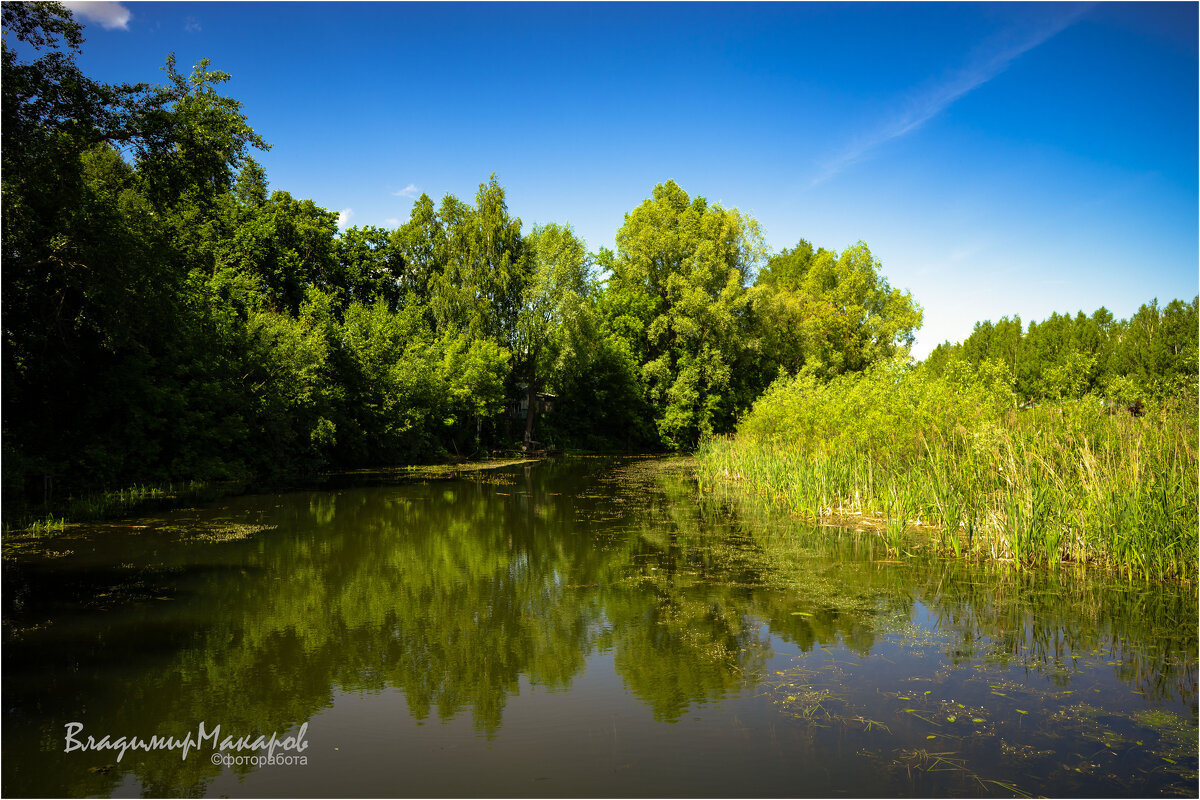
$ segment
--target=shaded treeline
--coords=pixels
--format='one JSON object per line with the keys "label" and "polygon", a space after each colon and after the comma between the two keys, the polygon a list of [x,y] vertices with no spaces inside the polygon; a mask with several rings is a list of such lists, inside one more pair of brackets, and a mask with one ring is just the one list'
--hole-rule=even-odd
{"label": "shaded treeline", "polygon": [[[911,296],[889,288],[865,244],[839,254],[802,243],[761,270],[767,252],[755,220],[688,194],[669,180],[624,219],[613,250],[589,253],[567,224],[521,226],[494,175],[470,201],[419,197],[407,222],[394,230],[367,226],[339,231],[337,214],[270,186],[252,152],[270,147],[251,127],[239,102],[218,92],[229,76],[201,62],[187,75],[168,57],[164,85],[100,85],[81,73],[73,60],[84,40],[69,11],[56,3],[11,3],[3,6],[3,456],[6,517],[70,495],[143,483],[284,477],[321,470],[473,454],[533,441],[594,449],[689,448],[705,436],[726,431],[775,377],[805,368],[825,378],[864,367],[905,347],[921,320]],[[556,395],[555,413],[536,418],[538,392]],[[522,397],[536,413],[518,417]]]}

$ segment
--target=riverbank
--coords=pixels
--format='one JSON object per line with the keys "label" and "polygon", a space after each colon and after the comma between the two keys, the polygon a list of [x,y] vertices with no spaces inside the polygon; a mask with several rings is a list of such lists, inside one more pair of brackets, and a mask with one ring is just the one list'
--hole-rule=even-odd
{"label": "riverbank", "polygon": [[93,493],[77,498],[71,497],[4,519],[4,535],[43,536],[65,530],[70,525],[103,521],[155,511],[165,511],[248,493],[320,488],[345,482],[355,485],[384,482],[405,482],[451,478],[461,474],[541,461],[548,456],[506,456],[475,461],[457,460],[452,462],[366,469],[329,473],[286,481],[257,482],[243,481],[195,481],[133,486],[110,492]]}
{"label": "riverbank", "polygon": [[766,499],[787,512],[820,523],[840,521],[878,531],[896,552],[915,540],[952,555],[1041,567],[1069,563],[1099,566],[1128,576],[1154,580],[1195,580],[1197,576],[1197,410],[1194,402],[1149,403],[1141,416],[1109,412],[1095,399],[1046,403],[1025,411],[1006,408],[984,389],[961,390],[918,376],[875,376],[823,385],[791,386],[768,394],[743,422],[736,437],[711,439],[697,453],[697,475],[703,487],[720,486]]}

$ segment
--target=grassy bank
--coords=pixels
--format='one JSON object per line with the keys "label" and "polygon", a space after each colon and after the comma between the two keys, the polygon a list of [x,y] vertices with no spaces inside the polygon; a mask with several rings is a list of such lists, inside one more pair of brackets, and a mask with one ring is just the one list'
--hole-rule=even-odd
{"label": "grassy bank", "polygon": [[1194,579],[1197,571],[1197,410],[1195,400],[1149,403],[1143,416],[1108,412],[1097,398],[1044,404],[1028,410],[1016,411],[1006,382],[975,376],[955,381],[892,366],[825,384],[798,379],[776,385],[742,422],[736,437],[708,441],[698,453],[699,479],[708,486],[719,484],[768,498],[789,512],[819,521],[879,515],[881,531],[898,550],[917,535],[950,553],[1030,565],[1052,565],[1068,562],[1103,565],[1133,576],[1155,579]]}

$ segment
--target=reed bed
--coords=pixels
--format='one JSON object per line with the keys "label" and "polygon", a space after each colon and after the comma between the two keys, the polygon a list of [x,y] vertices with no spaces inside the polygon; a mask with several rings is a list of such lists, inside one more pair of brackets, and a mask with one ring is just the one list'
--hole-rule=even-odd
{"label": "reed bed", "polygon": [[875,518],[877,527],[897,552],[920,535],[937,548],[957,556],[1009,561],[1021,567],[1066,563],[1104,565],[1132,578],[1192,580],[1196,579],[1198,513],[1197,408],[1194,400],[1149,404],[1143,417],[1108,412],[1097,398],[1060,402],[1018,412],[1006,388],[928,378],[919,372],[891,368],[822,385],[799,379],[774,387],[743,421],[736,437],[709,439],[698,452],[698,475],[703,485],[721,484],[767,498],[789,512],[816,521]]}

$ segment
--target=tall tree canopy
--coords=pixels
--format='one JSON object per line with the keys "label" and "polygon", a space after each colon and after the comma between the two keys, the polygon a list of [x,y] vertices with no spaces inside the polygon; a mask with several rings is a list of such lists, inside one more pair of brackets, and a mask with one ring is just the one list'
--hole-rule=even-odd
{"label": "tall tree canopy", "polygon": [[891,287],[882,272],[882,264],[876,260],[862,241],[838,254],[823,248],[815,249],[806,240],[772,258],[758,277],[751,300],[759,319],[765,365],[793,374],[804,368],[822,378],[860,371],[911,346],[923,313],[910,294]]}
{"label": "tall tree canopy", "polygon": [[655,422],[663,440],[674,447],[685,447],[714,432],[729,429],[737,411],[738,379],[733,370],[746,326],[746,284],[766,252],[757,221],[735,209],[727,210],[700,197],[692,199],[675,182],[656,185],[651,197],[627,215],[616,237],[617,249],[607,290],[618,297],[612,305],[617,315],[628,317],[621,325],[633,335],[648,401],[656,409]]}
{"label": "tall tree canopy", "polygon": [[[488,183],[479,186],[474,207],[464,204],[452,195],[445,195],[437,217],[445,237],[439,267],[430,278],[430,300],[439,329],[463,331],[475,338],[490,338],[510,349],[514,343],[523,294],[528,278],[528,258],[521,232],[521,219],[509,216],[503,189],[492,174]],[[413,214],[425,213],[419,203]],[[430,245],[436,254],[438,236]],[[418,232],[421,225],[419,218],[414,218]]]}
{"label": "tall tree canopy", "polygon": [[520,371],[526,383],[526,413],[524,442],[527,447],[533,439],[533,427],[537,412],[536,394],[545,385],[560,348],[560,333],[570,314],[578,313],[579,299],[585,294],[589,261],[584,245],[569,226],[552,223],[544,226],[536,226],[526,241],[530,270],[527,278],[517,322],[516,345]]}

